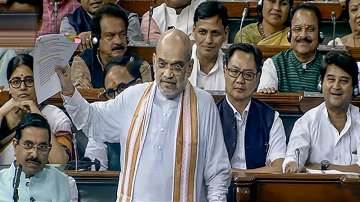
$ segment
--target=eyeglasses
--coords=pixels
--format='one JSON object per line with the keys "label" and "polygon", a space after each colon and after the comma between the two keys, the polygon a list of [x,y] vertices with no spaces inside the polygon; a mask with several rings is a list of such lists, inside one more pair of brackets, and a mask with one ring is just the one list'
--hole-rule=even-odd
{"label": "eyeglasses", "polygon": [[51,145],[43,144],[36,145],[31,142],[27,142],[23,143],[18,142],[19,145],[26,150],[33,150],[35,147],[38,151],[43,152],[47,152],[51,149]]}
{"label": "eyeglasses", "polygon": [[295,25],[291,27],[291,30],[295,33],[299,33],[304,29],[306,33],[312,33],[316,31],[316,27],[312,25],[302,25],[304,26],[299,25]]}
{"label": "eyeglasses", "polygon": [[157,67],[161,69],[167,68],[169,66],[172,71],[177,74],[181,74],[184,71],[186,64],[185,62],[177,62],[173,64],[169,64],[164,61],[160,60],[158,61],[157,62]]}
{"label": "eyeglasses", "polygon": [[109,99],[114,99],[116,95],[120,93],[127,88],[135,84],[139,81],[139,78],[136,78],[131,81],[125,84],[126,83],[120,83],[116,88],[112,89],[112,88],[107,89],[102,93]]}
{"label": "eyeglasses", "polygon": [[237,70],[239,69],[231,68],[226,68],[227,72],[230,77],[237,78],[241,75],[242,75],[242,78],[248,81],[252,81],[255,77],[256,75],[257,74],[249,70],[243,71]]}
{"label": "eyeglasses", "polygon": [[21,84],[21,82],[22,84],[23,82],[26,87],[33,87],[34,83],[34,81],[33,77],[26,77],[23,79],[21,79],[17,77],[15,78],[14,78],[10,80],[9,81],[9,85],[10,83],[11,87],[16,88],[20,88]]}

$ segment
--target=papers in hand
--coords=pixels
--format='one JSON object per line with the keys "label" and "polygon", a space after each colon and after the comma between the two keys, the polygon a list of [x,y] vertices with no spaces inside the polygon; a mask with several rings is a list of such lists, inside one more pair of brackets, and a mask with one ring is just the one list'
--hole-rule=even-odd
{"label": "papers in hand", "polygon": [[37,97],[37,100],[39,104],[57,93],[61,91],[61,87],[59,79],[55,71],[55,66],[68,67],[68,63],[77,47],[78,44],[71,40],[67,37],[61,34],[51,34],[47,35],[44,35],[37,38],[34,51],[34,75],[35,89]]}

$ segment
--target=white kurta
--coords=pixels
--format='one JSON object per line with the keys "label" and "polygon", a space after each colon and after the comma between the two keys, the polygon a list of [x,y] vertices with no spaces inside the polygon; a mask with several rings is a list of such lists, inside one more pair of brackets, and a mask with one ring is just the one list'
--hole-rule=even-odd
{"label": "white kurta", "polygon": [[359,159],[360,151],[360,117],[359,108],[350,104],[347,113],[347,120],[345,126],[340,134],[331,122],[324,102],[318,106],[305,113],[301,118],[296,121],[290,136],[285,159],[283,165],[283,170],[287,163],[291,161],[297,162],[297,158],[294,151],[298,148],[300,151],[300,166],[304,166],[306,162],[315,163],[319,163],[323,160],[328,160],[331,164],[344,165],[358,164],[360,167],[360,157]]}
{"label": "white kurta", "polygon": [[200,68],[200,63],[197,57],[196,53],[197,47],[195,43],[192,48],[192,57],[191,57],[194,61],[193,69],[190,78],[189,76],[189,80],[193,86],[196,86],[204,90],[217,91],[225,91],[225,80],[223,66],[223,60],[224,54],[221,49],[219,51],[217,61],[208,74],[203,73]]}
{"label": "white kurta", "polygon": [[[245,133],[247,121],[248,113],[250,108],[251,100],[247,105],[242,116],[230,102],[226,96],[226,100],[234,112],[237,123],[237,135],[238,135],[236,148],[231,160],[231,164],[232,168],[247,169],[246,163],[245,148]],[[275,111],[273,123],[269,135],[269,149],[266,158],[266,162],[271,162],[277,159],[281,158],[285,158],[286,146],[286,137],[285,132],[282,121],[279,116],[279,113]]]}
{"label": "white kurta", "polygon": [[[175,155],[175,144],[176,111],[179,101],[178,99],[170,100],[166,98],[157,90],[155,96],[147,133],[135,178],[134,193],[133,197],[134,201],[172,201],[173,168]],[[216,106],[210,94],[199,89],[195,88],[198,104],[198,129],[199,133],[198,152],[196,176],[196,201],[217,201],[225,200],[228,186],[230,181],[230,165],[223,139],[221,123]],[[120,142],[121,148],[125,148],[127,134],[136,107],[145,89],[150,84],[146,83],[130,87],[114,99],[106,102],[100,102],[89,104],[81,96],[77,90],[72,97],[64,97],[64,105],[74,122],[75,126],[79,129],[83,129],[84,133],[94,137],[96,141]],[[124,153],[125,149],[121,149],[121,165],[124,165]]]}

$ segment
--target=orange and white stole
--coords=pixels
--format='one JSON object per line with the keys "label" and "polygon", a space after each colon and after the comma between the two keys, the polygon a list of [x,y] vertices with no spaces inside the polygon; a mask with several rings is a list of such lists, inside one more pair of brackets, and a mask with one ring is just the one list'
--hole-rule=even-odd
{"label": "orange and white stole", "polygon": [[[172,192],[173,201],[194,201],[196,192],[196,164],[198,149],[198,130],[197,107],[197,100],[195,92],[190,83],[188,83],[180,98],[180,107],[177,116],[176,144],[174,167],[173,184],[173,194]],[[151,112],[151,105],[152,105],[156,88],[156,84],[151,83],[145,90],[143,95],[138,103],[130,125],[126,142],[125,155],[124,168],[120,174],[117,198],[117,202],[123,202],[132,201],[133,196],[133,192],[138,162],[141,155],[142,144],[145,138],[147,126]],[[144,182],[148,184],[152,182]]]}

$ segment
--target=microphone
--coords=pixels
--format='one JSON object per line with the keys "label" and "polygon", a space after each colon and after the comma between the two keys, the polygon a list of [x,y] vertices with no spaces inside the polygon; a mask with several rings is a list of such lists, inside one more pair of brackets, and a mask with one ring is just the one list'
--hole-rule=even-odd
{"label": "microphone", "polygon": [[18,193],[18,189],[20,181],[20,178],[22,170],[22,165],[20,164],[16,167],[14,176],[13,181],[13,189],[14,187],[13,198],[14,202],[18,202],[19,198]]}
{"label": "microphone", "polygon": [[151,23],[153,12],[153,8],[154,7],[150,6],[149,13],[148,27],[147,34],[147,45],[150,45],[150,29]]}
{"label": "microphone", "polygon": [[240,34],[240,41],[242,44],[242,30],[243,22],[247,14],[247,12],[248,8],[246,7],[245,7],[242,13],[242,16],[240,26],[240,30],[239,28]]}
{"label": "microphone", "polygon": [[331,20],[333,24],[333,28],[332,32],[333,30],[332,36],[332,40],[333,42],[332,45],[334,49],[336,45],[335,40],[335,35],[336,21],[336,16],[335,11],[332,11],[331,14]]}
{"label": "microphone", "polygon": [[297,169],[300,170],[300,149],[298,148],[296,148],[295,153],[297,161]]}
{"label": "microphone", "polygon": [[50,17],[52,17],[51,21],[53,30],[51,31],[54,33],[56,32],[57,22],[58,13],[58,9],[60,1],[58,0],[51,0],[51,2],[54,7],[52,12],[52,16]]}

